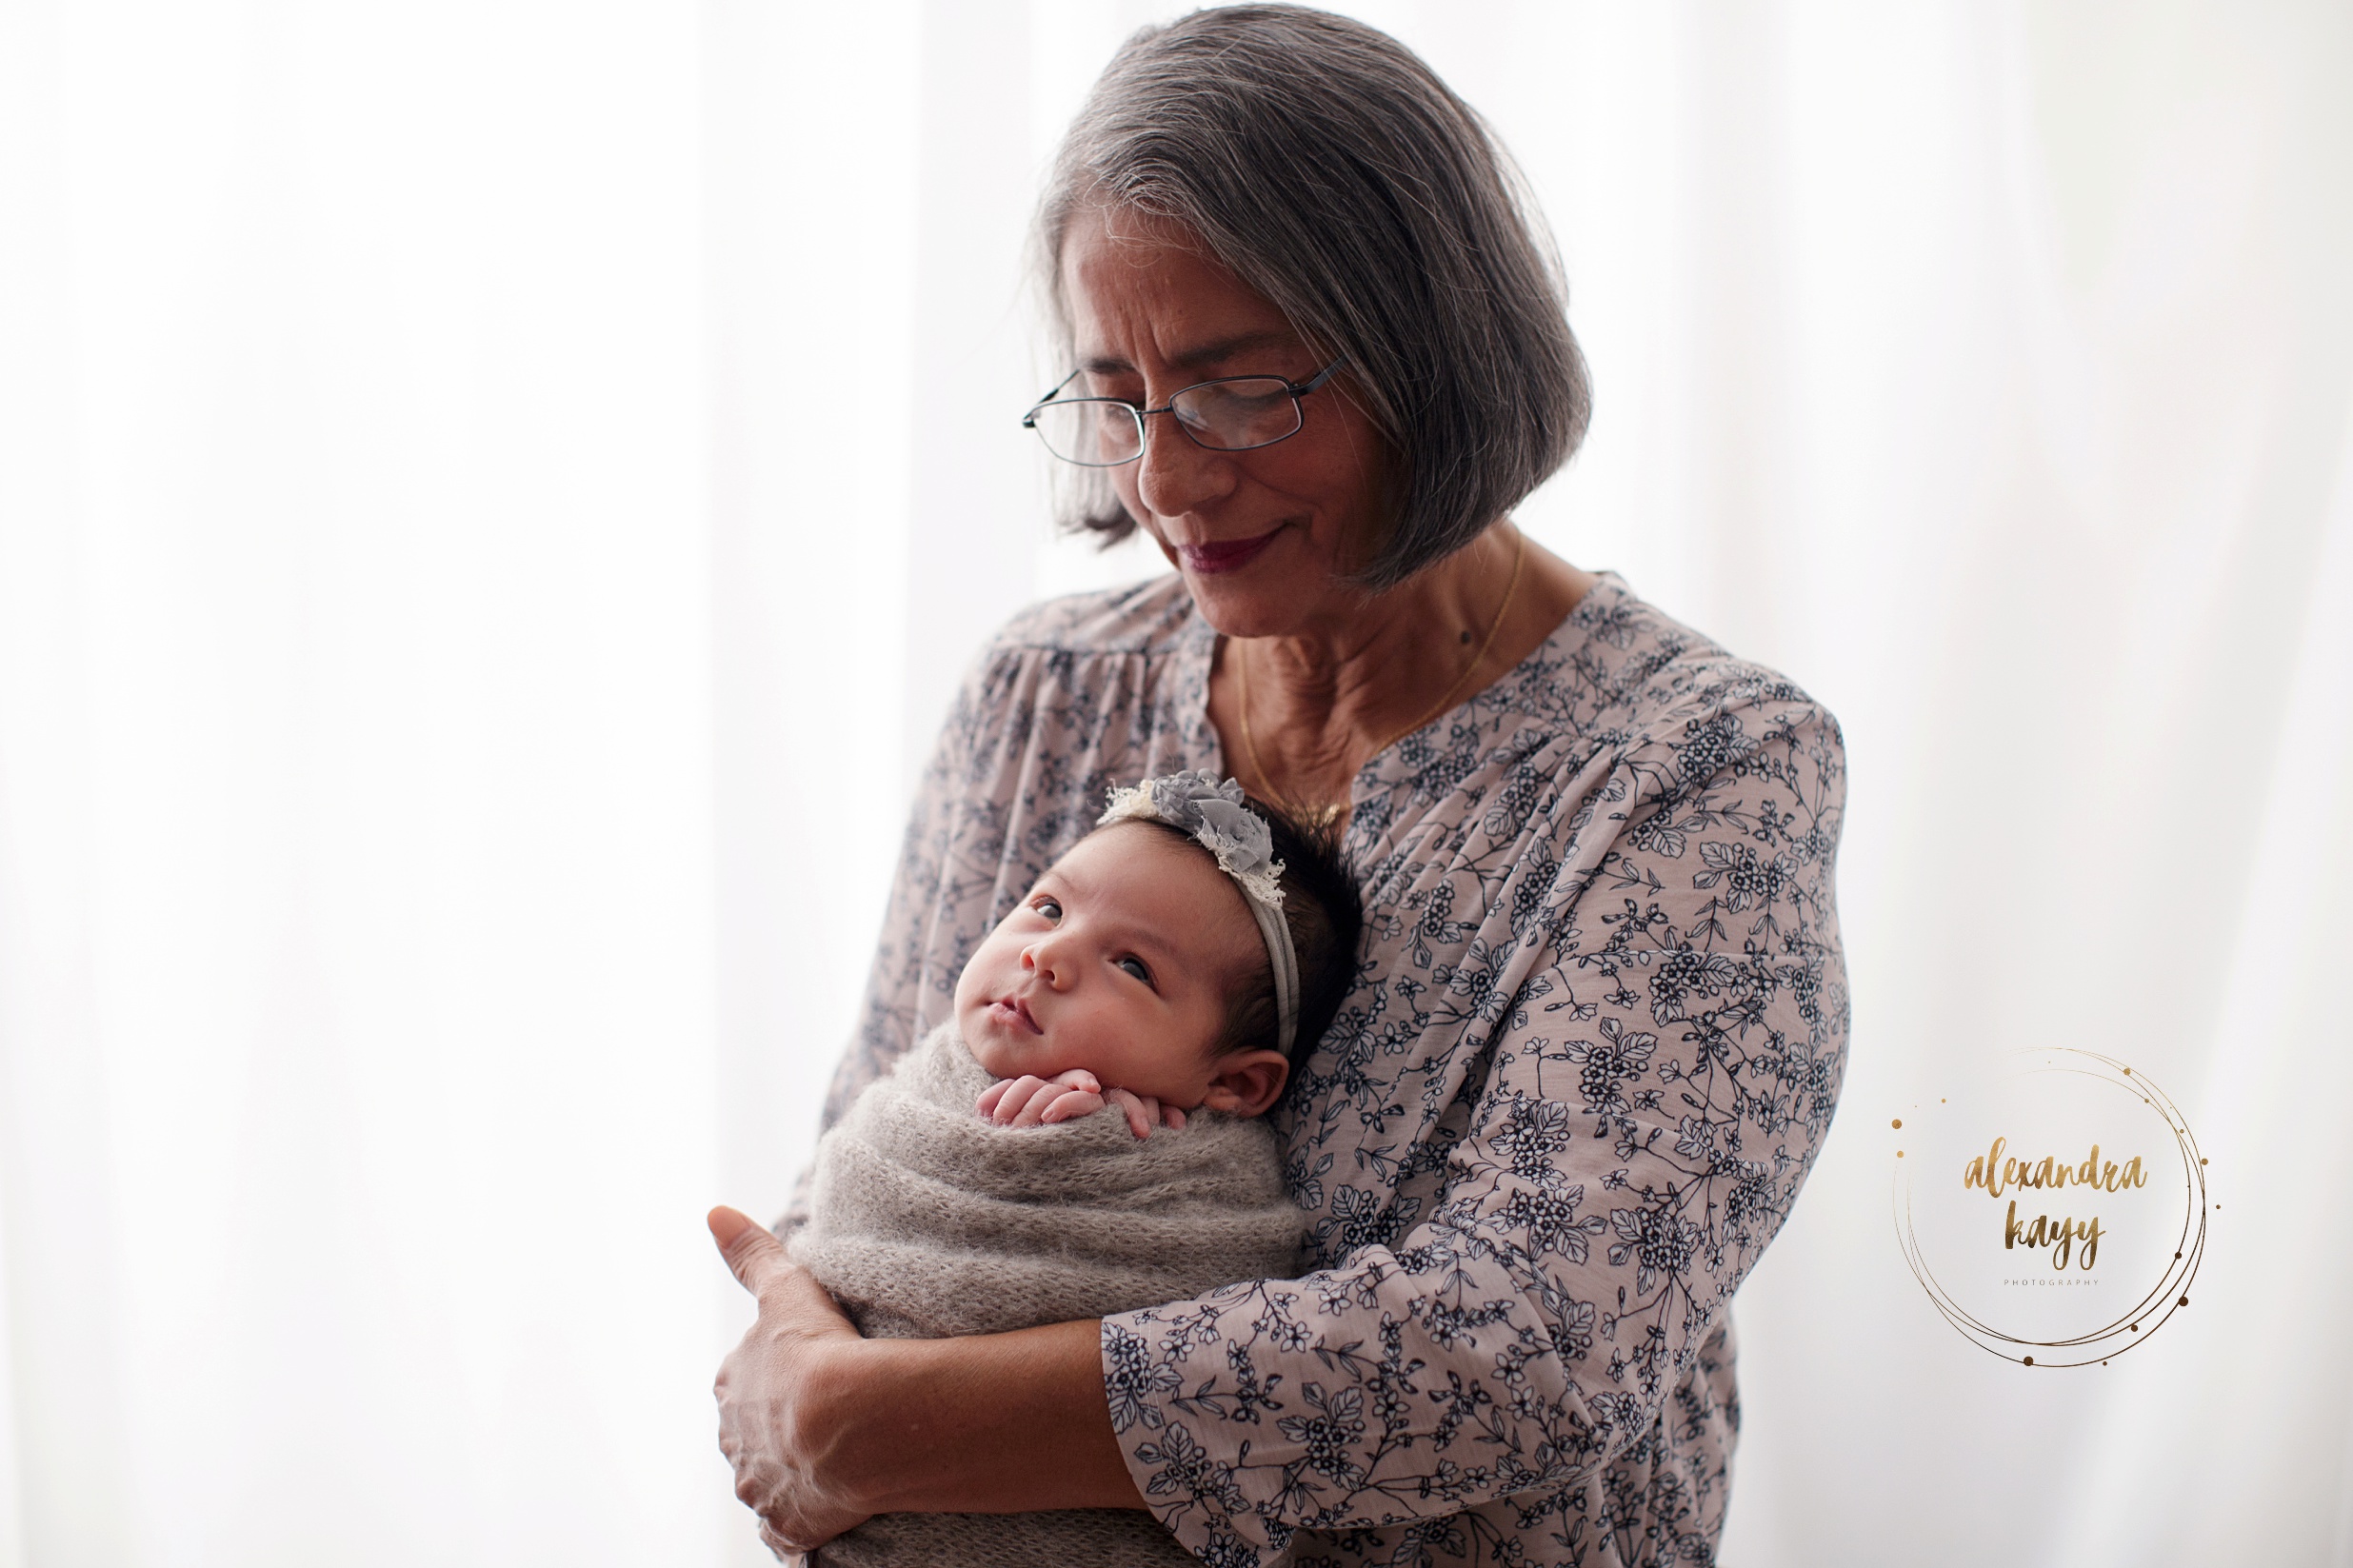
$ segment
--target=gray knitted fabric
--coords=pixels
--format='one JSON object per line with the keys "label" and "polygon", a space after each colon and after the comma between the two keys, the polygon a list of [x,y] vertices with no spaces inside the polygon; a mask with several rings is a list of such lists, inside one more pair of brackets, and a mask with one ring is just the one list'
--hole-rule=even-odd
{"label": "gray knitted fabric", "polygon": [[[1115,1107],[1073,1122],[1031,1128],[996,1127],[976,1114],[975,1102],[993,1080],[971,1057],[950,1022],[935,1031],[867,1089],[818,1146],[808,1221],[789,1247],[868,1337],[925,1338],[987,1333],[1104,1315],[1187,1298],[1238,1280],[1296,1277],[1305,1224],[1284,1185],[1272,1130],[1266,1122],[1203,1112],[1138,1141]],[[814,1560],[830,1568],[927,1563],[946,1568],[1043,1568],[1047,1564],[1184,1564],[1195,1561],[1146,1512],[1074,1510],[1013,1515],[901,1514],[881,1516],[824,1547]]]}

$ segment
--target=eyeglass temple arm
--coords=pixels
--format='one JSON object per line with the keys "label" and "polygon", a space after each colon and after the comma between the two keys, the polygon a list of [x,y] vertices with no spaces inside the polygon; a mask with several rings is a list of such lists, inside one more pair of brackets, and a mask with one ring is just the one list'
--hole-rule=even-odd
{"label": "eyeglass temple arm", "polygon": [[1292,396],[1301,396],[1318,389],[1347,363],[1347,357],[1344,354],[1336,359],[1306,383],[1289,386]]}
{"label": "eyeglass temple arm", "polygon": [[[1063,389],[1084,373],[1083,369],[1075,369],[1059,383],[1050,387],[1037,399],[1030,411],[1033,416],[1037,407],[1054,400]],[[1025,416],[1024,424],[1027,427],[1031,422],[1030,416]]]}

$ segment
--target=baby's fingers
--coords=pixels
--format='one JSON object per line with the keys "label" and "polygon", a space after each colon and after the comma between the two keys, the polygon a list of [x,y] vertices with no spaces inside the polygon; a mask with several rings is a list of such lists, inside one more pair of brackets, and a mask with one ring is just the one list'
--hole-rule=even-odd
{"label": "baby's fingers", "polygon": [[998,1103],[1002,1101],[1014,1081],[1010,1080],[1000,1080],[995,1082],[980,1096],[976,1105],[977,1113],[984,1117],[991,1117]]}
{"label": "baby's fingers", "polygon": [[1052,1087],[1034,1076],[1024,1076],[999,1084],[993,1092],[1002,1091],[987,1114],[990,1120],[1000,1125],[1020,1124],[1024,1112],[1030,1112],[1029,1122],[1033,1125],[1036,1119],[1031,1107],[1033,1102]]}
{"label": "baby's fingers", "polygon": [[1147,1097],[1140,1097],[1127,1089],[1113,1088],[1105,1092],[1105,1100],[1120,1106],[1127,1119],[1132,1135],[1141,1140],[1148,1137],[1150,1129],[1156,1122],[1156,1103]]}
{"label": "baby's fingers", "polygon": [[998,1121],[1018,1127],[1037,1126],[1045,1121],[1047,1112],[1058,1099],[1069,1092],[1059,1085],[1049,1082],[1029,1079],[1023,1082],[1034,1085],[1026,1096],[1016,1114],[1008,1118],[1005,1103],[999,1106]]}
{"label": "baby's fingers", "polygon": [[1057,1123],[1088,1116],[1103,1108],[1106,1102],[1100,1093],[1077,1089],[1064,1089],[1045,1108],[1040,1119],[1043,1123]]}

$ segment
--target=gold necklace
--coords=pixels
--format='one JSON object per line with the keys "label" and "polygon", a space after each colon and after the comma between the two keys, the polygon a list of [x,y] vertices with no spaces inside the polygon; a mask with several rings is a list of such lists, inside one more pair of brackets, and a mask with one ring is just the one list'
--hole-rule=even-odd
{"label": "gold necklace", "polygon": [[[1251,766],[1270,799],[1291,816],[1317,832],[1327,830],[1345,808],[1346,802],[1329,802],[1310,806],[1278,791],[1259,754],[1249,719],[1250,697],[1247,656],[1237,647],[1236,664],[1241,729]],[[1368,754],[1375,757],[1406,736],[1422,728],[1447,710],[1457,695],[1488,655],[1514,598],[1525,562],[1525,534],[1515,529],[1517,541],[1513,566],[1506,593],[1473,658],[1437,702],[1424,716],[1389,736]]]}

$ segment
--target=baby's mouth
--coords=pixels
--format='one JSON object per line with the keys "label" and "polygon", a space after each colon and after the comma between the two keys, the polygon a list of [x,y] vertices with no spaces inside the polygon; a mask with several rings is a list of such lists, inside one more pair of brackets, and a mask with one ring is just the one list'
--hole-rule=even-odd
{"label": "baby's mouth", "polygon": [[1038,1024],[1024,1000],[1018,997],[1008,997],[996,1002],[995,1006],[1002,1009],[1032,1033],[1042,1035],[1042,1027]]}

